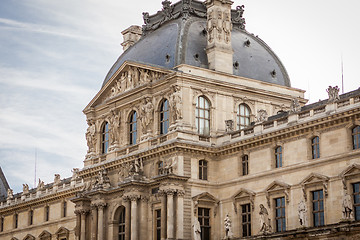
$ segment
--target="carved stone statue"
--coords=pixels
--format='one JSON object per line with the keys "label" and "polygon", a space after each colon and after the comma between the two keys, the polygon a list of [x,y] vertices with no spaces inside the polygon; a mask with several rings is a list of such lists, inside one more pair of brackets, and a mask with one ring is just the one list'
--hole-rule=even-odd
{"label": "carved stone statue", "polygon": [[72,178],[70,179],[75,180],[79,177],[79,168],[73,168],[72,172],[73,174],[72,173]]}
{"label": "carved stone statue", "polygon": [[23,194],[29,194],[29,188],[28,184],[23,184]]}
{"label": "carved stone statue", "polygon": [[99,171],[97,178],[96,178],[92,188],[93,189],[97,190],[98,189],[106,189],[111,187],[110,182],[110,180],[107,174],[107,170],[103,167],[103,169]]}
{"label": "carved stone statue", "polygon": [[303,227],[307,227],[308,226],[307,215],[307,207],[305,202],[303,198],[299,203],[298,208],[298,213],[300,225]]}
{"label": "carved stone statue", "polygon": [[225,36],[224,34],[224,39],[225,43],[229,43],[231,39],[230,40],[231,36],[232,26],[230,13],[226,11],[224,11],[223,16],[224,14],[224,19],[222,25],[223,25],[223,29]]}
{"label": "carved stone statue", "polygon": [[95,130],[96,132],[95,123],[93,121],[89,120],[87,120],[88,126],[86,134],[87,145],[88,147],[88,153],[93,152],[95,152],[95,147],[96,141]]}
{"label": "carved stone statue", "polygon": [[196,240],[201,240],[201,230],[200,223],[196,217],[195,216],[193,228],[194,234],[193,239]]}
{"label": "carved stone statue", "polygon": [[173,13],[172,15],[173,7],[172,5],[171,7],[171,2],[167,0],[166,0],[162,2],[163,7],[162,11],[164,15],[164,18],[162,22],[164,22],[173,18]]}
{"label": "carved stone statue", "polygon": [[301,107],[298,99],[297,98],[293,98],[290,106],[290,112],[293,113],[297,112],[301,110]]}
{"label": "carved stone statue", "polygon": [[113,109],[111,109],[110,111],[109,124],[110,122],[109,129],[110,141],[110,145],[114,145],[117,144],[120,137],[120,126],[121,120],[120,113]]}
{"label": "carved stone statue", "polygon": [[170,101],[171,105],[170,105],[172,112],[173,120],[175,123],[177,119],[178,120],[182,119],[182,100],[181,98],[180,87],[176,85],[174,86],[173,87],[173,92],[171,96],[170,97]]}
{"label": "carved stone statue", "polygon": [[233,237],[232,227],[231,224],[231,220],[229,216],[229,214],[227,214],[224,220],[225,235],[225,239],[229,239]]}
{"label": "carved stone statue", "polygon": [[13,190],[9,188],[8,190],[7,188],[7,200],[13,199],[14,198],[13,194]]}
{"label": "carved stone statue", "polygon": [[60,174],[55,174],[54,179],[54,185],[56,185],[60,184]]}
{"label": "carved stone statue", "polygon": [[242,6],[237,6],[236,9],[236,15],[233,19],[234,22],[240,24],[240,29],[245,29],[245,25],[246,23],[244,18],[243,17],[244,9],[244,5],[240,5]]}
{"label": "carved stone statue", "polygon": [[149,76],[148,70],[140,68],[139,69],[140,75],[139,80],[140,84],[142,84],[146,83],[150,81]]}
{"label": "carved stone statue", "polygon": [[339,94],[340,88],[337,86],[333,87],[329,86],[326,91],[327,91],[329,99],[327,100],[330,102],[334,102],[338,100],[340,100]]}
{"label": "carved stone statue", "polygon": [[41,181],[40,177],[39,179],[37,189],[38,190],[43,190],[45,187],[45,185],[43,181]]}
{"label": "carved stone statue", "polygon": [[260,219],[260,233],[265,234],[270,233],[271,231],[271,227],[270,220],[269,218],[267,209],[262,205],[264,204],[260,204],[260,213],[259,211]]}
{"label": "carved stone statue", "polygon": [[143,12],[142,14],[143,16],[144,24],[147,25],[150,23],[150,19],[149,14],[148,12]]}
{"label": "carved stone statue", "polygon": [[136,158],[130,166],[130,167],[129,171],[131,175],[142,175],[143,173],[143,163],[142,158]]}
{"label": "carved stone statue", "polygon": [[266,121],[268,117],[267,111],[263,109],[261,109],[257,111],[258,113],[257,120],[260,122]]}
{"label": "carved stone statue", "polygon": [[226,130],[226,132],[230,132],[234,131],[234,125],[233,127],[234,123],[233,120],[225,120]]}
{"label": "carved stone statue", "polygon": [[345,191],[342,202],[342,219],[345,220],[353,220],[353,205],[351,195],[350,196],[345,188]]}
{"label": "carved stone statue", "polygon": [[171,157],[173,158],[170,158],[166,161],[164,166],[163,169],[163,174],[170,174],[174,172],[174,169],[177,163],[177,161],[176,157]]}
{"label": "carved stone statue", "polygon": [[143,101],[143,105],[141,109],[141,120],[142,130],[144,134],[151,132],[151,124],[153,121],[153,117],[154,107],[151,101],[151,98],[149,97],[145,97]]}

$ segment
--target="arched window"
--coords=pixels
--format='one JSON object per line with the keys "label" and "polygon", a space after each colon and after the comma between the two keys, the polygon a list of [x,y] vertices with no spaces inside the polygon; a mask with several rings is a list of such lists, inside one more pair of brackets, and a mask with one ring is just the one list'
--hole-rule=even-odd
{"label": "arched window", "polygon": [[275,167],[278,168],[282,167],[283,163],[282,162],[282,148],[283,147],[279,146],[275,148]]}
{"label": "arched window", "polygon": [[119,216],[118,229],[118,240],[125,240],[125,208],[122,208],[122,209]]}
{"label": "arched window", "polygon": [[203,96],[199,96],[196,103],[196,114],[195,112],[196,118],[196,127],[199,134],[204,135],[209,135],[210,133],[210,104],[208,100]]}
{"label": "arched window", "polygon": [[251,112],[249,107],[245,104],[240,104],[237,110],[237,130],[239,130],[245,128],[250,125],[250,114]]}
{"label": "arched window", "polygon": [[160,108],[160,134],[164,134],[168,133],[169,123],[169,107],[168,100],[166,99],[162,101]]}
{"label": "arched window", "polygon": [[317,136],[313,138],[312,139],[311,143],[312,153],[312,159],[316,159],[320,157],[319,144],[319,137]]}
{"label": "arched window", "polygon": [[159,161],[157,164],[158,171],[158,175],[160,175],[164,174],[164,162],[163,161]]}
{"label": "arched window", "polygon": [[108,152],[109,142],[109,126],[108,122],[105,122],[103,125],[101,133],[102,133],[101,140],[101,148],[102,154],[106,154]]}
{"label": "arched window", "polygon": [[130,116],[129,125],[129,141],[130,145],[132,145],[136,144],[137,140],[137,115],[136,111],[133,111]]}
{"label": "arched window", "polygon": [[208,172],[208,164],[206,160],[200,160],[199,163],[199,179],[203,180],[207,180]]}
{"label": "arched window", "polygon": [[242,174],[243,176],[248,175],[248,155],[243,155],[242,158]]}
{"label": "arched window", "polygon": [[352,135],[353,149],[359,149],[360,147],[360,126],[357,126],[352,129]]}

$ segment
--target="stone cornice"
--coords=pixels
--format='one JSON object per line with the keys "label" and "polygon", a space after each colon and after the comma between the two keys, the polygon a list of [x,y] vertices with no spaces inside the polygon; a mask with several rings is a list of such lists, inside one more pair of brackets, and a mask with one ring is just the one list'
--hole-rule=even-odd
{"label": "stone cornice", "polygon": [[77,187],[67,190],[68,191],[59,192],[41,197],[32,199],[33,200],[23,201],[17,202],[16,204],[10,205],[0,209],[0,215],[5,215],[12,212],[16,211],[20,211],[28,209],[31,207],[35,207],[41,205],[63,199],[64,198],[74,197],[77,191],[78,192],[81,188],[82,187]]}

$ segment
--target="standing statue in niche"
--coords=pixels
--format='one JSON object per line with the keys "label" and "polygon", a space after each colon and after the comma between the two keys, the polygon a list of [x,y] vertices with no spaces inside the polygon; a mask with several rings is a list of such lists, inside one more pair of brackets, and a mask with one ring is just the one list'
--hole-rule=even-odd
{"label": "standing statue in niche", "polygon": [[173,92],[171,96],[170,95],[170,100],[173,119],[173,120],[175,123],[177,119],[178,120],[182,119],[182,100],[181,98],[180,87],[176,85],[174,86],[173,87]]}
{"label": "standing statue in niche", "polygon": [[121,119],[120,116],[120,112],[118,113],[113,109],[111,109],[110,112],[109,121],[110,125],[109,126],[110,144],[112,145],[116,145],[118,142],[120,134],[120,123]]}
{"label": "standing statue in niche", "polygon": [[45,185],[43,181],[41,181],[40,177],[39,179],[37,189],[38,190],[43,190],[45,187]]}
{"label": "standing statue in niche", "polygon": [[141,120],[142,130],[144,134],[145,134],[151,131],[151,124],[153,121],[153,115],[154,107],[151,101],[151,99],[150,97],[146,97],[143,101],[143,105],[141,109]]}
{"label": "standing statue in niche", "polygon": [[88,119],[87,121],[88,127],[86,133],[86,137],[88,149],[88,153],[95,152],[95,151],[94,147],[96,142],[95,131],[96,131],[95,124],[93,121]]}
{"label": "standing statue in niche", "polygon": [[345,220],[353,220],[353,203],[352,198],[350,194],[349,195],[346,189],[345,190],[345,191],[342,202],[342,219]]}
{"label": "standing statue in niche", "polygon": [[265,208],[263,204],[260,204],[260,213],[259,211],[260,219],[260,233],[265,234],[270,233],[271,231],[270,219],[269,218],[267,209]]}
{"label": "standing statue in niche", "polygon": [[229,216],[229,214],[227,214],[224,220],[225,234],[225,239],[229,239],[233,237],[233,234],[231,224],[231,220]]}
{"label": "standing statue in niche", "polygon": [[303,227],[307,227],[307,207],[305,202],[303,198],[299,203],[298,208],[298,213],[300,225]]}
{"label": "standing statue in niche", "polygon": [[194,232],[194,238],[192,239],[197,240],[201,240],[201,229],[199,220],[195,217],[194,220],[193,230]]}

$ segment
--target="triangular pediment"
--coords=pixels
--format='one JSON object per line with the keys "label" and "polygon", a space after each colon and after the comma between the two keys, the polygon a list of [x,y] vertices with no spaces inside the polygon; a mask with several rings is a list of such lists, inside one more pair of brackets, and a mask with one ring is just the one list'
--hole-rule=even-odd
{"label": "triangular pediment", "polygon": [[290,185],[276,180],[277,181],[272,182],[266,189],[265,191],[270,192],[282,190],[289,189],[291,186]]}
{"label": "triangular pediment", "polygon": [[329,177],[319,174],[315,173],[312,173],[306,177],[301,183],[301,185],[305,185],[314,183],[325,182],[329,180]]}
{"label": "triangular pediment", "polygon": [[51,233],[47,232],[49,231],[44,230],[39,236],[39,238],[41,238],[44,237],[42,238],[47,237],[51,237]]}
{"label": "triangular pediment", "polygon": [[63,227],[62,227],[60,228],[59,228],[57,232],[55,234],[57,235],[66,234],[64,235],[69,234],[69,230]]}
{"label": "triangular pediment", "polygon": [[253,197],[255,194],[256,193],[252,191],[244,188],[242,188],[232,196],[232,199],[237,200],[235,199],[248,198]]}
{"label": "triangular pediment", "polygon": [[340,175],[340,177],[344,178],[349,177],[356,175],[360,175],[360,165],[358,164],[353,164],[351,165],[343,171]]}
{"label": "triangular pediment", "polygon": [[143,85],[147,84],[151,82],[155,82],[163,78],[172,71],[170,70],[152,66],[147,65],[139,63],[126,61],[122,65],[113,75],[90,102],[83,112],[88,112],[91,108],[105,103],[110,102],[120,95],[131,90]]}
{"label": "triangular pediment", "polygon": [[27,234],[24,238],[23,240],[35,240],[35,237],[29,234]]}
{"label": "triangular pediment", "polygon": [[205,193],[202,193],[193,197],[193,200],[196,201],[208,202],[215,203],[219,203],[219,200],[215,197],[209,193],[207,192],[203,192]]}

